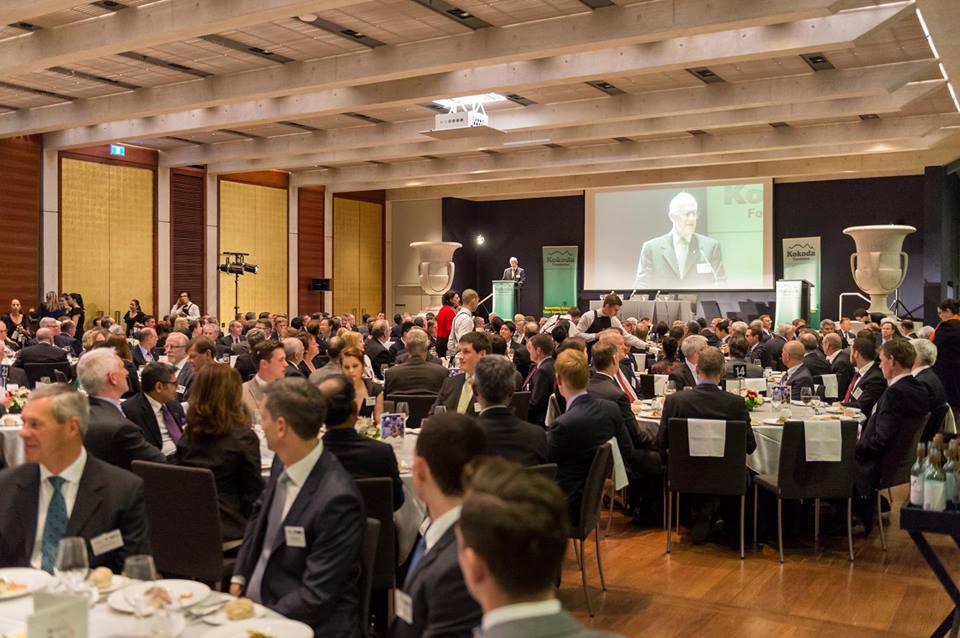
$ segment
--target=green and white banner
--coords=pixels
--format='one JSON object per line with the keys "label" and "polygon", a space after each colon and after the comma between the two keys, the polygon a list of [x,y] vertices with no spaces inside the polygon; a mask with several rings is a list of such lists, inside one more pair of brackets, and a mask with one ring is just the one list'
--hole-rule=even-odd
{"label": "green and white banner", "polygon": [[577,303],[578,246],[543,246],[543,307],[542,311],[544,315],[565,313]]}
{"label": "green and white banner", "polygon": [[789,280],[806,280],[814,285],[810,288],[809,311],[809,322],[811,326],[818,326],[820,319],[821,250],[819,237],[782,238],[783,256],[783,278]]}

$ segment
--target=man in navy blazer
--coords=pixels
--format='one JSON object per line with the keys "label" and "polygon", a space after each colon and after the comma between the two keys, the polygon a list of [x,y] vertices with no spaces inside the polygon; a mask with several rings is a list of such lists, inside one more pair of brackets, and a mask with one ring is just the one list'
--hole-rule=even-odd
{"label": "man in navy blazer", "polygon": [[554,361],[553,356],[555,344],[553,339],[549,334],[535,334],[527,342],[526,348],[532,363],[531,368],[520,389],[530,392],[528,421],[535,424],[544,425],[550,396],[554,393],[555,387]]}
{"label": "man in navy blazer", "polygon": [[554,420],[548,432],[548,460],[558,465],[556,481],[567,496],[569,513],[573,522],[578,522],[585,482],[598,447],[615,437],[622,424],[622,416],[616,404],[608,400],[594,398],[587,393],[589,377],[589,367],[585,353],[575,350],[565,350],[557,356],[555,366],[558,390],[565,399],[567,407],[565,412]]}
{"label": "man in navy blazer", "polygon": [[800,341],[792,341],[784,345],[781,356],[783,365],[787,369],[784,384],[790,388],[791,400],[800,400],[802,388],[809,388],[813,390],[814,383],[810,370],[804,363],[805,348]]}
{"label": "man in navy blazer", "polygon": [[937,361],[937,348],[930,340],[917,338],[910,341],[916,352],[916,356],[911,373],[917,381],[923,385],[927,393],[930,416],[920,440],[925,442],[931,440],[935,434],[942,429],[944,419],[949,408],[947,402],[945,390],[939,378],[931,367]]}
{"label": "man in navy blazer", "polygon": [[887,388],[887,381],[884,377],[883,373],[876,361],[876,342],[870,337],[857,337],[851,347],[851,360],[855,367],[855,372],[853,378],[844,395],[842,401],[843,405],[859,408],[867,417],[872,411],[874,406]]}
{"label": "man in navy blazer", "polygon": [[303,378],[291,377],[277,380],[265,389],[260,408],[263,428],[268,444],[282,464],[283,472],[275,472],[255,507],[248,523],[231,582],[230,592],[236,596],[241,593],[283,615],[312,626],[316,637],[360,637],[359,600],[360,554],[365,524],[364,502],[350,475],[317,437],[325,415],[325,402],[319,390]]}

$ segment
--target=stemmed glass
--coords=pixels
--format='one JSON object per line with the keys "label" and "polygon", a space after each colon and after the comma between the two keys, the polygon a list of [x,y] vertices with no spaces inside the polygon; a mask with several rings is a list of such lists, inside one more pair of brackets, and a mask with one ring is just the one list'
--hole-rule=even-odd
{"label": "stemmed glass", "polygon": [[676,386],[675,382],[671,380],[667,380],[664,385],[663,392],[664,397],[670,396],[676,392]]}
{"label": "stemmed glass", "polygon": [[[158,579],[152,555],[131,555],[125,559],[123,571],[123,575],[132,581],[152,582]],[[141,619],[145,617],[150,608],[149,599],[139,587],[129,587],[125,593],[126,600],[134,610],[135,617]]]}
{"label": "stemmed glass", "polygon": [[800,391],[800,399],[804,406],[809,406],[812,400],[813,396],[813,389],[809,387],[803,387]]}
{"label": "stemmed glass", "polygon": [[779,414],[780,409],[783,399],[782,387],[776,385],[771,387],[770,394],[770,398],[773,409],[776,414]]}
{"label": "stemmed glass", "polygon": [[58,579],[61,586],[71,592],[79,592],[83,589],[85,581],[89,572],[89,563],[85,539],[78,537],[63,537],[59,544],[54,569],[54,574]]}

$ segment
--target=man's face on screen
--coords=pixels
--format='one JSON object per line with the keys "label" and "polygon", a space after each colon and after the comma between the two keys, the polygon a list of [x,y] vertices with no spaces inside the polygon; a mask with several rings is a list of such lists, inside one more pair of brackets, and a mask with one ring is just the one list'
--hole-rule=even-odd
{"label": "man's face on screen", "polygon": [[699,215],[697,206],[695,202],[687,202],[679,203],[676,208],[669,213],[670,218],[673,224],[674,231],[685,240],[689,241],[693,234],[695,233]]}

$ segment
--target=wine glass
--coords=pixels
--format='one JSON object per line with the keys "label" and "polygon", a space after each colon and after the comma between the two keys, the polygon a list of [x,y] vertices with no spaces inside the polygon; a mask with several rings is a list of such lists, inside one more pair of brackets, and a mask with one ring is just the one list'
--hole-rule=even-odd
{"label": "wine glass", "polygon": [[89,563],[86,545],[86,541],[80,537],[63,537],[59,544],[54,569],[54,575],[58,578],[60,583],[66,590],[74,592],[81,590],[89,572]]}
{"label": "wine glass", "polygon": [[804,406],[809,406],[813,398],[813,389],[809,387],[803,387],[800,391],[800,399]]}
{"label": "wine glass", "polygon": [[676,383],[672,380],[667,380],[664,385],[663,392],[664,397],[670,396],[676,392]]}
{"label": "wine glass", "polygon": [[[124,560],[123,575],[132,581],[152,582],[158,579],[152,555],[131,555]],[[139,620],[145,617],[150,607],[148,598],[139,587],[130,587],[125,590],[125,596],[128,602],[134,610],[135,615]]]}
{"label": "wine glass", "polygon": [[770,398],[773,409],[775,413],[779,414],[780,407],[783,399],[782,387],[776,385],[771,388],[770,393]]}

